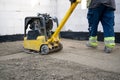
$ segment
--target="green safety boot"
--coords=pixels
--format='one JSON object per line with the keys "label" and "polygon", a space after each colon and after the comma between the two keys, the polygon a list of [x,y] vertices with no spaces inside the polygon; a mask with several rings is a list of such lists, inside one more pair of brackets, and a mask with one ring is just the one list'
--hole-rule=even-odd
{"label": "green safety boot", "polygon": [[89,40],[86,45],[88,47],[96,48],[98,46],[97,37],[98,36],[92,37],[92,35],[89,39]]}
{"label": "green safety boot", "polygon": [[106,53],[111,53],[113,49],[115,46],[115,38],[113,37],[108,37],[104,38],[105,45],[104,50]]}

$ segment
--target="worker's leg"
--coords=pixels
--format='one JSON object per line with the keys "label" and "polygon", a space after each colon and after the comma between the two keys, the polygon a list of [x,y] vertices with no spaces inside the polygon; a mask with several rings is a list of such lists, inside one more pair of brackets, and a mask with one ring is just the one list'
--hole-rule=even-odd
{"label": "worker's leg", "polygon": [[102,9],[100,6],[99,8],[91,9],[88,10],[87,18],[88,20],[89,26],[89,30],[88,28],[89,32],[89,42],[87,44],[88,47],[97,47],[98,43],[97,45],[97,30],[100,19]]}
{"label": "worker's leg", "polygon": [[89,32],[89,36],[94,36],[92,37],[97,36],[97,31],[99,20],[99,12],[97,8],[95,9],[89,9],[88,12],[87,17],[89,25],[89,30],[88,28]]}
{"label": "worker's leg", "polygon": [[103,16],[101,20],[102,26],[103,24],[104,35],[105,49],[105,51],[109,53],[110,52],[112,51],[112,48],[114,48],[115,44],[114,29],[114,11],[111,9],[107,7],[106,8],[104,12]]}

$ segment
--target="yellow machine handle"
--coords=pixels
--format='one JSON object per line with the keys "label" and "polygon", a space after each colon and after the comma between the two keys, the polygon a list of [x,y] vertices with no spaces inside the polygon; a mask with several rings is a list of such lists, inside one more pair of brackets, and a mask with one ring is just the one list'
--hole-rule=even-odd
{"label": "yellow machine handle", "polygon": [[80,4],[81,0],[77,0],[74,2],[72,2],[70,7],[63,18],[59,25],[50,39],[49,38],[47,42],[53,42],[57,40],[55,39],[57,39],[60,32],[66,22],[74,10],[78,4],[79,2]]}

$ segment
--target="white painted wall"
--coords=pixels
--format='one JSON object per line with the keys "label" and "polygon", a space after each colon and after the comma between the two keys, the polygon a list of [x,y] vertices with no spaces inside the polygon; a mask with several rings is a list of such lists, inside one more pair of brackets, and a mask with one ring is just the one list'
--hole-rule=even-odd
{"label": "white painted wall", "polygon": [[[57,16],[59,20],[60,23],[60,19],[61,20],[68,9],[70,5],[70,4],[69,0],[0,0],[0,35],[4,35],[19,34],[23,34],[24,32],[24,18],[27,16],[36,16],[36,15],[38,12],[43,13],[48,13],[52,15],[50,16]],[[83,10],[81,8],[81,4],[79,4],[75,10],[70,18],[65,25],[65,27],[61,30],[66,31],[70,30],[74,31],[78,31],[87,32],[88,27],[87,18],[86,20],[87,9]],[[120,4],[119,0],[116,0],[117,5],[117,9],[115,13],[116,13],[115,16],[116,16],[115,21],[116,25],[115,26],[115,32],[120,32],[120,26],[119,28],[120,22],[119,23],[120,19]],[[99,27],[99,31],[102,31],[102,27]]]}
{"label": "white painted wall", "polygon": [[[80,32],[88,32],[88,28],[87,15],[87,9],[82,9],[82,8],[81,4],[79,4],[68,21],[65,25],[65,28],[64,26],[63,31],[67,31],[70,30]],[[57,12],[59,20],[61,20],[64,14],[68,8],[70,4],[69,5],[69,0],[58,0],[58,6],[57,10],[58,14]],[[116,6],[117,8],[115,12],[115,27],[114,25],[115,29],[115,32],[120,32],[120,26],[119,28],[120,22],[120,8],[119,10],[120,6],[120,1],[118,0],[116,0]],[[104,32],[103,31],[103,29],[100,22],[99,24],[98,31]],[[63,5],[64,4],[66,5]]]}
{"label": "white painted wall", "polygon": [[115,12],[115,32],[120,32],[120,1],[118,0],[116,0],[116,6],[117,4],[116,8],[117,8]]}
{"label": "white painted wall", "polygon": [[[69,31],[67,30],[76,31],[87,31],[87,25],[86,14],[86,10],[81,10],[81,4],[78,4],[77,8],[75,10],[65,25],[65,27],[61,30],[64,31]],[[58,0],[57,5],[58,5],[57,10],[57,15],[60,21],[62,19],[66,12],[69,8],[70,7],[70,3],[69,0]]]}
{"label": "white painted wall", "polygon": [[51,13],[49,14],[53,15],[57,14],[55,12],[56,8],[55,5],[56,5],[54,0],[0,0],[0,35],[4,35],[19,34],[23,34],[24,32],[24,18],[27,16],[36,16],[38,12],[43,13]]}

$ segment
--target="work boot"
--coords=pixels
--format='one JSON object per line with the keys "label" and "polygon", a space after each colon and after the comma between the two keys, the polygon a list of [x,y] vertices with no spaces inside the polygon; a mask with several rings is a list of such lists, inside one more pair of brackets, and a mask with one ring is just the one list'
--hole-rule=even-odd
{"label": "work boot", "polygon": [[104,37],[105,46],[104,51],[107,53],[111,53],[112,51],[115,46],[115,38],[113,37],[106,37],[105,39]]}
{"label": "work boot", "polygon": [[106,47],[105,45],[104,51],[107,53],[111,53],[112,52],[112,48]]}
{"label": "work boot", "polygon": [[88,47],[96,48],[98,44],[97,41],[97,35],[96,37],[92,37],[92,35],[89,39],[89,40],[86,45]]}

